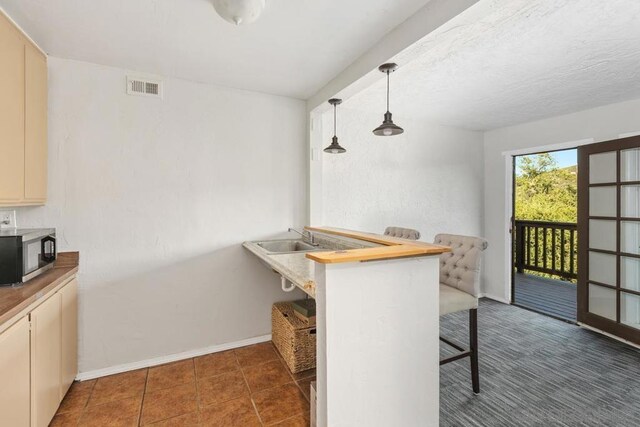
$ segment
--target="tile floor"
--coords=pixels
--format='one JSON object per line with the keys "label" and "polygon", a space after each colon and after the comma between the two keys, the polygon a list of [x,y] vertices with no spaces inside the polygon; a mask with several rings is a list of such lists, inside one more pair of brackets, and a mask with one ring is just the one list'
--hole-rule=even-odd
{"label": "tile floor", "polygon": [[309,383],[315,379],[315,369],[292,375],[271,343],[263,343],[220,353],[216,353],[155,367],[105,377],[95,380],[73,383],[50,426],[137,426],[142,425],[165,426],[268,426],[307,427],[309,423]]}

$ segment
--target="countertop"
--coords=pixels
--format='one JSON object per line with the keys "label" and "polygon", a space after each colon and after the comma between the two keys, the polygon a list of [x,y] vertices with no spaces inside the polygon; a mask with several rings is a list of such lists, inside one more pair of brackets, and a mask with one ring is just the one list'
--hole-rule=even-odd
{"label": "countertop", "polygon": [[[270,253],[258,245],[254,242],[244,242],[243,246],[261,260],[266,266],[282,276],[310,296],[315,298],[315,262],[306,257],[307,252],[291,253]],[[332,236],[319,233],[314,233],[315,239],[322,247],[332,251],[341,250],[350,250],[379,247],[380,245],[374,242],[368,242],[341,236]]]}
{"label": "countertop", "polygon": [[59,253],[54,268],[32,279],[17,287],[5,286],[7,287],[0,287],[0,330],[4,329],[3,326],[26,308],[35,303],[48,294],[58,286],[66,281],[78,272],[79,258],[79,252],[66,252]]}
{"label": "countertop", "polygon": [[451,248],[420,241],[410,240],[371,233],[343,229],[330,227],[305,227],[306,230],[315,233],[320,233],[347,238],[356,239],[366,242],[378,244],[379,246],[375,247],[359,248],[357,249],[306,253],[306,257],[316,262],[326,264],[369,261],[411,257],[430,256],[439,255],[446,252],[450,252]]}
{"label": "countertop", "polygon": [[255,255],[267,266],[282,276],[302,290],[310,296],[315,298],[314,263],[312,260],[306,258],[304,253],[296,253],[278,254],[270,253],[261,248],[253,242],[246,242],[242,245]]}

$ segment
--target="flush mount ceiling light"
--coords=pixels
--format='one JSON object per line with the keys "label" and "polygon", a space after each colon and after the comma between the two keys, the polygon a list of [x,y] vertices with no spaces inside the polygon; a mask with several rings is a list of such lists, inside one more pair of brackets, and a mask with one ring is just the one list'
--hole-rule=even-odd
{"label": "flush mount ceiling light", "polygon": [[389,109],[389,79],[390,73],[394,72],[398,67],[398,65],[394,63],[387,63],[379,66],[379,71],[387,74],[387,110],[384,116],[384,121],[380,126],[373,130],[373,133],[378,136],[391,136],[400,134],[404,132],[402,128],[394,124],[392,119],[392,115]]}
{"label": "flush mount ceiling light", "polygon": [[345,149],[339,145],[337,136],[336,135],[336,128],[337,118],[336,114],[337,106],[342,103],[341,99],[332,98],[328,101],[334,108],[334,135],[332,139],[332,143],[328,147],[324,149],[324,153],[325,152],[333,154],[345,153],[347,149]]}
{"label": "flush mount ceiling light", "polygon": [[261,14],[265,6],[265,0],[212,0],[214,8],[221,17],[227,21],[236,25],[248,24],[257,20]]}

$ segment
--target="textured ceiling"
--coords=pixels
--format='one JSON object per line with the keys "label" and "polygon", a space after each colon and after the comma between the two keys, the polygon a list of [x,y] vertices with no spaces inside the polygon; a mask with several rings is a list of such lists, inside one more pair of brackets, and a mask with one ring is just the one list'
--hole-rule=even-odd
{"label": "textured ceiling", "polygon": [[[449,22],[446,30],[434,32],[397,57],[401,68],[391,76],[391,110],[395,116],[420,117],[443,124],[469,129],[486,130],[544,118],[640,97],[640,0],[483,0]],[[345,101],[345,107],[384,113],[385,80],[381,78],[374,85]]]}
{"label": "textured ceiling", "polygon": [[0,5],[47,53],[56,56],[197,81],[306,99],[371,47],[389,31],[412,15],[429,0],[269,0],[263,15],[255,24],[235,27],[222,20],[215,12],[209,0],[0,0]]}

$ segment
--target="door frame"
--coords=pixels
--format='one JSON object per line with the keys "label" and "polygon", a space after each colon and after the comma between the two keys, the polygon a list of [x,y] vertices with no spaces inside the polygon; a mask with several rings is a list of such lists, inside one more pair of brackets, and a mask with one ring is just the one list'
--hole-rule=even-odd
{"label": "door frame", "polygon": [[[578,152],[578,163],[583,165],[578,174],[578,236],[583,236],[578,238],[578,265],[583,265],[578,270],[578,323],[603,332],[624,341],[640,345],[640,330],[624,324],[620,322],[621,293],[620,288],[620,257],[622,253],[620,246],[620,221],[625,220],[621,215],[621,196],[620,189],[623,184],[620,179],[620,150],[634,149],[640,146],[640,136],[629,136],[625,138],[621,138],[595,143]],[[615,252],[616,260],[616,287],[589,281],[589,267],[588,258],[590,249],[588,239],[590,212],[588,199],[590,186],[588,173],[589,169],[589,156],[602,152],[616,152],[616,169],[617,173],[616,182],[617,193],[616,224],[616,248]],[[616,293],[616,321],[588,312],[588,306],[589,292],[588,283],[592,283],[609,288],[614,289]],[[640,293],[627,291],[631,294],[640,295]],[[635,182],[628,182],[628,185],[638,184]]]}
{"label": "door frame", "polygon": [[503,244],[505,252],[504,263],[504,303],[513,304],[513,268],[512,234],[510,231],[512,224],[512,218],[514,214],[515,201],[514,194],[515,188],[513,175],[514,171],[514,158],[518,156],[573,149],[595,143],[594,138],[587,138],[578,140],[518,149],[502,152],[505,164],[505,194],[504,217],[503,222],[505,231]]}

